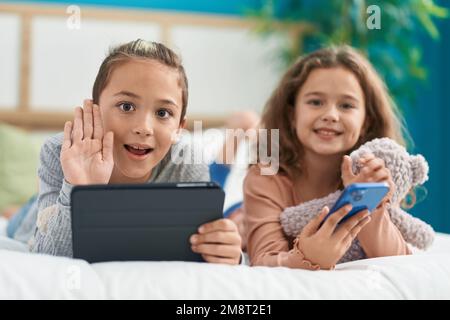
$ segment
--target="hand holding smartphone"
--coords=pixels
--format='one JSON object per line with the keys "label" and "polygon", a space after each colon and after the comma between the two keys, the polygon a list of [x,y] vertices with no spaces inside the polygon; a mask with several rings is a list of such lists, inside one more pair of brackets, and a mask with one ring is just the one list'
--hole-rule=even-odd
{"label": "hand holding smartphone", "polygon": [[356,184],[351,184],[346,187],[341,195],[333,206],[328,214],[323,221],[342,207],[350,203],[353,209],[339,222],[341,223],[361,211],[367,209],[370,213],[378,206],[389,191],[389,185],[386,183],[354,183]]}

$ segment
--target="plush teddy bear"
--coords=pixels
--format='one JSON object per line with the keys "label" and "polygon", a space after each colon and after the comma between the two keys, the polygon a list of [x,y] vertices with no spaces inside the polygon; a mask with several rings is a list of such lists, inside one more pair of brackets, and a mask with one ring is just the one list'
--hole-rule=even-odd
{"label": "plush teddy bear", "polygon": [[[366,143],[350,154],[352,161],[352,172],[357,175],[362,167],[358,160],[366,154],[371,153],[376,157],[383,159],[386,167],[390,170],[395,187],[391,200],[387,207],[391,220],[399,230],[406,242],[419,249],[426,249],[431,245],[434,239],[434,231],[431,226],[419,219],[412,216],[400,208],[400,203],[406,196],[411,188],[422,184],[428,180],[428,173],[429,169],[428,164],[422,155],[410,155],[403,146],[388,138],[377,138]],[[309,201],[293,207],[286,208],[280,216],[280,220],[285,233],[291,237],[297,237],[305,226],[315,217],[316,217],[324,206],[332,207],[342,192],[339,190],[325,197]],[[339,263],[366,258],[365,253],[356,238],[349,249],[339,262]]]}

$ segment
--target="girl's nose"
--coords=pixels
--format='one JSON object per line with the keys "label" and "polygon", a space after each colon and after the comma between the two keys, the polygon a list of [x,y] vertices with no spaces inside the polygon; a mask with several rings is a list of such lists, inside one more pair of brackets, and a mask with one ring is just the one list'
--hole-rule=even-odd
{"label": "girl's nose", "polygon": [[147,136],[152,136],[153,134],[153,128],[137,128],[133,130],[134,133],[138,135]]}
{"label": "girl's nose", "polygon": [[151,120],[147,118],[144,117],[144,121],[140,121],[140,122],[136,124],[136,126],[133,130],[134,133],[141,136],[152,136],[154,133],[153,127],[151,124]]}
{"label": "girl's nose", "polygon": [[339,113],[335,106],[331,106],[327,108],[325,112],[322,116],[321,120],[327,122],[337,122],[339,119]]}

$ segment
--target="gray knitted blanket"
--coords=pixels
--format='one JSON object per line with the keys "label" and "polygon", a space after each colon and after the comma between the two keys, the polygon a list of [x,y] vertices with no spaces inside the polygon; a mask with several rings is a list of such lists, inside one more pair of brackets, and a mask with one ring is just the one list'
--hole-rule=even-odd
{"label": "gray knitted blanket", "polygon": [[[384,160],[385,165],[390,171],[395,187],[391,201],[392,205],[388,205],[387,209],[394,224],[399,230],[406,242],[415,247],[423,250],[428,248],[432,244],[435,234],[433,228],[421,220],[414,217],[400,208],[400,201],[405,198],[411,188],[422,184],[428,180],[428,175],[429,167],[424,157],[420,155],[412,155],[407,152],[405,148],[389,138],[378,138],[365,143],[350,154],[353,163],[352,170],[356,175],[362,168],[358,160],[365,155],[370,153]],[[280,219],[285,234],[291,237],[297,237],[305,226],[315,217],[316,217],[324,206],[332,207],[340,195],[342,191],[337,191],[327,196],[322,198],[309,201],[293,207],[286,208],[281,214]],[[354,240],[350,248],[338,263],[362,259],[366,258],[365,254],[358,241]]]}

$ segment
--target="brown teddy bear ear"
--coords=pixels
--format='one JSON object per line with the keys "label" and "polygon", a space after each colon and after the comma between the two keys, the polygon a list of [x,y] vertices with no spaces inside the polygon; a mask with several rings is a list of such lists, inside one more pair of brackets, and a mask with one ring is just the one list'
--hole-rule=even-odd
{"label": "brown teddy bear ear", "polygon": [[410,162],[412,173],[412,183],[414,186],[422,184],[426,181],[428,180],[429,165],[425,159],[422,155],[416,155],[410,157]]}

